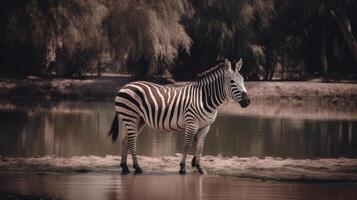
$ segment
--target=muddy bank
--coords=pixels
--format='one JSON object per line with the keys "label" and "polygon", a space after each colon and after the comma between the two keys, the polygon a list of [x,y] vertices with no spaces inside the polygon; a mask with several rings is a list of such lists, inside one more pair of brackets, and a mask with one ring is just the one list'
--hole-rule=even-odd
{"label": "muddy bank", "polygon": [[250,94],[259,100],[273,100],[271,101],[280,100],[280,101],[293,100],[297,101],[304,100],[312,100],[325,101],[329,102],[333,104],[340,103],[350,103],[354,104],[357,103],[357,84],[353,83],[327,83],[305,82],[247,82],[247,88]]}
{"label": "muddy bank", "polygon": [[[52,99],[94,99],[96,100],[111,99],[115,96],[117,90],[124,84],[129,82],[129,78],[125,77],[102,77],[83,80],[61,79],[46,80],[33,78],[20,80],[14,79],[0,79],[0,98],[20,98],[24,97],[29,98]],[[280,101],[291,102],[310,101],[310,100],[327,102],[329,104],[346,104],[355,106],[357,102],[357,84],[351,83],[327,83],[305,82],[247,82],[246,87],[251,98],[257,101],[264,101],[273,102]],[[182,85],[186,83],[179,82],[172,85]]]}
{"label": "muddy bank", "polygon": [[24,79],[20,80],[14,79],[0,79],[0,97],[5,98],[29,98],[52,99],[77,99],[81,98],[90,99],[108,99],[113,97],[118,89],[123,85],[128,82],[129,82],[129,78],[121,77],[106,77],[104,78],[88,79],[84,80],[72,79],[50,79],[46,80],[33,78],[31,79]]}

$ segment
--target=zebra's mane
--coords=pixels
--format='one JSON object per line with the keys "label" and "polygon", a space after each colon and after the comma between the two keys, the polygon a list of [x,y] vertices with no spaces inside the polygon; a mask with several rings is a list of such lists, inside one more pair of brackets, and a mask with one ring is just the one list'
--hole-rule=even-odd
{"label": "zebra's mane", "polygon": [[201,80],[211,75],[221,69],[223,69],[224,65],[224,62],[220,62],[220,63],[213,67],[199,74],[198,74],[197,78],[199,79],[197,80]]}

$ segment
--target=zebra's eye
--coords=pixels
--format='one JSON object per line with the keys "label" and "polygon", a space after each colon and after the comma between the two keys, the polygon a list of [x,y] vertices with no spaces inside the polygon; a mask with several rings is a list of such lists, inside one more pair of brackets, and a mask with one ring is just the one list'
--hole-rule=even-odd
{"label": "zebra's eye", "polygon": [[230,80],[230,83],[234,84],[235,82],[236,81]]}

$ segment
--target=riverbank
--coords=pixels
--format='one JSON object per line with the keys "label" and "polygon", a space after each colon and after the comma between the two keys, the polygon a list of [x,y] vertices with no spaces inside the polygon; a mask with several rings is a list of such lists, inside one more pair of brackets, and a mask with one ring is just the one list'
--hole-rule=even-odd
{"label": "riverbank", "polygon": [[[128,77],[101,77],[81,80],[75,79],[40,79],[36,78],[20,79],[0,79],[0,97],[5,99],[10,98],[28,98],[51,99],[66,100],[77,99],[99,100],[112,99],[119,88],[130,80]],[[353,83],[330,83],[308,82],[246,82],[246,86],[249,96],[256,101],[263,101],[274,102],[278,101],[289,102],[307,102],[313,100],[326,102],[329,104],[345,104],[355,106],[357,103],[357,84]],[[176,86],[186,84],[177,81]]]}

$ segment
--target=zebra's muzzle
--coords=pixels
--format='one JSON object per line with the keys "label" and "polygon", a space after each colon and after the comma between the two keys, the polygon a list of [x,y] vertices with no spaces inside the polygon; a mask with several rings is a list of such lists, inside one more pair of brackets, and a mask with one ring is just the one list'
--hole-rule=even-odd
{"label": "zebra's muzzle", "polygon": [[249,106],[250,102],[251,101],[246,92],[243,92],[242,94],[242,98],[240,102],[239,100],[239,104],[240,104],[242,108],[247,108],[245,107]]}

